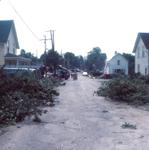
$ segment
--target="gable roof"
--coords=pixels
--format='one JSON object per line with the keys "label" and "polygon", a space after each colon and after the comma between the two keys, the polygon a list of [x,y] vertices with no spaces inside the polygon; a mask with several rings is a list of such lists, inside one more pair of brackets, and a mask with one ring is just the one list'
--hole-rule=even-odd
{"label": "gable roof", "polygon": [[10,31],[12,25],[12,21],[0,21],[0,42],[7,42],[7,41]]}
{"label": "gable roof", "polygon": [[126,60],[127,63],[128,61],[122,54],[118,53],[114,55],[108,62],[109,63],[118,56],[119,56],[125,60]]}
{"label": "gable roof", "polygon": [[8,39],[11,28],[15,29],[14,30],[14,35],[16,40],[17,48],[19,48],[19,45],[17,36],[15,27],[14,22],[13,20],[0,20],[0,42],[2,43],[6,43]]}
{"label": "gable roof", "polygon": [[140,38],[141,38],[147,50],[148,49],[149,51],[149,33],[138,33],[134,47],[133,52],[137,51],[136,50],[136,48],[138,44]]}

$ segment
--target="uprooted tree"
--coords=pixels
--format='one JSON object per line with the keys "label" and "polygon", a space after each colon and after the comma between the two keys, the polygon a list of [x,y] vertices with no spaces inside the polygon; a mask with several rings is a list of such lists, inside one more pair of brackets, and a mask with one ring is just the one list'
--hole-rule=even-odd
{"label": "uprooted tree", "polygon": [[14,122],[21,121],[28,115],[34,115],[35,117],[42,114],[44,112],[41,108],[41,106],[45,106],[50,105],[53,101],[53,96],[58,94],[54,88],[53,80],[45,79],[39,81],[33,78],[33,74],[28,72],[24,72],[22,76],[22,74],[18,74],[14,76],[7,76],[2,73],[1,71],[0,76],[1,80],[0,81],[0,88],[1,86],[0,95],[0,124],[5,123],[3,124],[8,123],[14,121]]}
{"label": "uprooted tree", "polygon": [[122,102],[126,102],[132,104],[142,104],[149,103],[149,76],[145,76],[138,75],[131,77],[121,76],[114,78],[108,81],[105,81],[103,82],[101,87],[97,90],[97,94],[100,96],[102,96],[110,98],[114,100],[120,101]]}

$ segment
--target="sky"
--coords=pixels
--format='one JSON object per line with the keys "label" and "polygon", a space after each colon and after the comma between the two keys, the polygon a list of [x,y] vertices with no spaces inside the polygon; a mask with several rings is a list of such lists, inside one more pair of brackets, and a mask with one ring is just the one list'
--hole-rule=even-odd
{"label": "sky", "polygon": [[[55,48],[59,53],[72,52],[76,55],[81,55],[86,56],[88,52],[92,50],[94,46],[95,47],[100,47],[103,53],[106,53],[109,60],[113,56],[115,52],[124,53],[132,53],[135,42],[138,32],[149,32],[149,21],[148,17],[149,13],[149,0],[0,0],[0,20],[7,20],[12,19],[14,20],[17,33],[19,41],[20,49],[24,49],[28,52],[30,52],[39,57],[44,51],[44,44],[42,40],[45,34],[50,39],[50,36],[49,30],[55,30]],[[47,40],[47,48],[50,49],[51,45],[50,40]],[[25,24],[32,30],[32,32],[27,28]]]}

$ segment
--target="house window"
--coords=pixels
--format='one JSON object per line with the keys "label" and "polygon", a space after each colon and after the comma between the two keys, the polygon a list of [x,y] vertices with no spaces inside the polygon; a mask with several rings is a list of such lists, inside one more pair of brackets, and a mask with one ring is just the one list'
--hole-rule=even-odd
{"label": "house window", "polygon": [[145,75],[147,75],[147,68],[145,68]]}
{"label": "house window", "polygon": [[9,47],[7,47],[7,54],[9,54]]}
{"label": "house window", "polygon": [[140,52],[138,50],[137,54],[137,58],[140,58]]}
{"label": "house window", "polygon": [[8,54],[10,50],[9,49],[9,39],[7,42],[7,52],[6,53]]}
{"label": "house window", "polygon": [[13,48],[13,54],[15,54],[15,48]]}
{"label": "house window", "polygon": [[143,59],[145,57],[145,53],[143,49],[142,54]]}
{"label": "house window", "polygon": [[15,46],[16,47],[14,43],[13,44],[13,54],[17,53],[16,52]]}
{"label": "house window", "polygon": [[137,69],[138,71],[136,72],[140,73],[140,64],[137,65]]}
{"label": "house window", "polygon": [[116,73],[120,74],[124,74],[125,72],[125,70],[123,69],[116,69],[115,68],[114,73],[118,74]]}
{"label": "house window", "polygon": [[117,65],[120,65],[120,60],[117,60]]}

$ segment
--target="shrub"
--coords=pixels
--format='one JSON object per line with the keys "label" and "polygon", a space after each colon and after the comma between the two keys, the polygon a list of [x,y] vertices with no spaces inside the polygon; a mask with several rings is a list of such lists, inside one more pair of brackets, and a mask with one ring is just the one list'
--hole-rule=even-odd
{"label": "shrub", "polygon": [[14,76],[6,76],[2,74],[2,71],[0,74],[1,79],[0,82],[1,91],[0,89],[0,123],[8,123],[12,121],[21,121],[28,115],[33,115],[38,116],[36,115],[41,115],[43,111],[40,106],[45,106],[50,105],[53,101],[53,97],[54,95],[58,95],[57,91],[54,88],[54,84],[55,84],[52,80],[48,79],[43,79],[39,81],[34,78],[33,74],[29,73],[21,74],[17,74]]}
{"label": "shrub", "polygon": [[104,73],[98,70],[97,70],[95,71],[90,72],[91,75],[95,77],[98,77]]}
{"label": "shrub", "polygon": [[123,76],[112,79],[108,81],[103,82],[102,86],[98,89],[97,93],[98,95],[108,97],[115,100],[128,102],[131,103],[145,103],[149,101],[149,87],[146,83],[145,80],[143,80],[139,78],[135,78],[131,79],[127,77],[121,77]]}
{"label": "shrub", "polygon": [[124,129],[137,129],[136,125],[131,124],[127,122],[124,123],[124,125],[123,123],[121,127]]}

